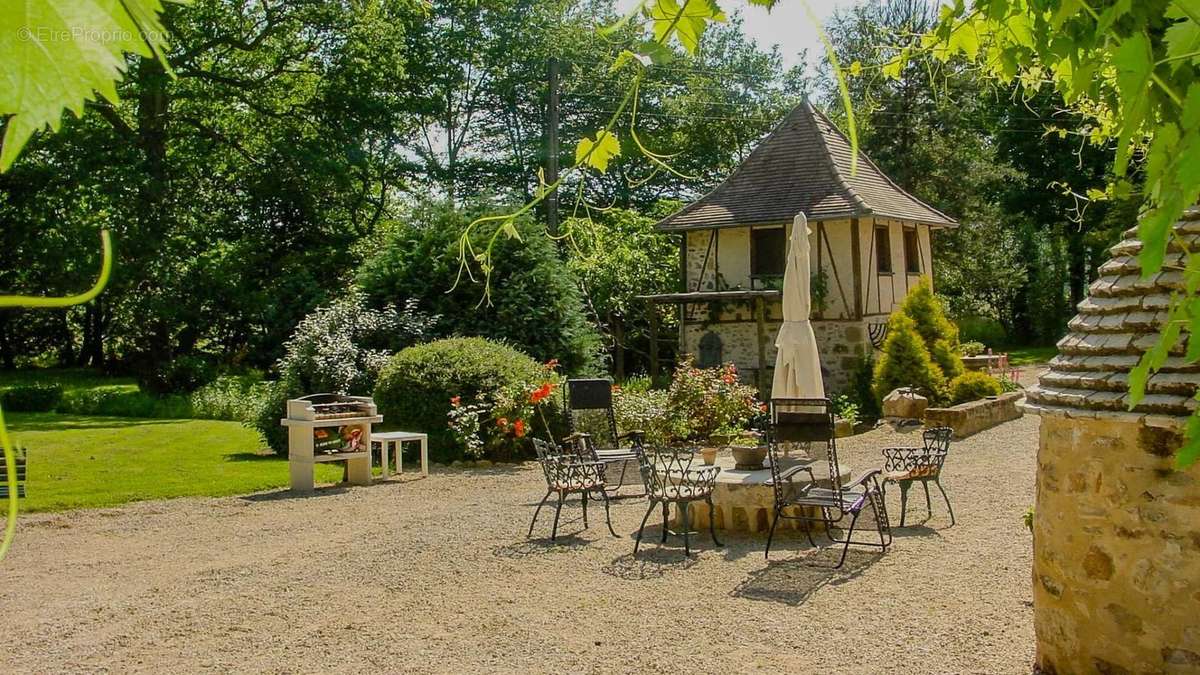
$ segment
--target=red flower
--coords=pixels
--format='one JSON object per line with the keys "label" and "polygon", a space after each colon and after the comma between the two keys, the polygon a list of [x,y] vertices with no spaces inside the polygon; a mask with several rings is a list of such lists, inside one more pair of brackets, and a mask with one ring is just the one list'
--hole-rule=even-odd
{"label": "red flower", "polygon": [[532,392],[530,396],[530,402],[536,404],[550,396],[554,388],[554,384],[550,382],[547,382]]}
{"label": "red flower", "polygon": [[768,412],[768,405],[765,403],[761,403],[759,406],[759,410],[762,412]]}
{"label": "red flower", "polygon": [[726,373],[728,374],[723,375],[721,379],[726,384],[732,384],[735,382],[735,378],[732,374]]}
{"label": "red flower", "polygon": [[450,399],[451,406],[455,407],[459,407],[461,402],[461,396],[455,396]]}
{"label": "red flower", "polygon": [[507,418],[501,417],[496,420],[496,425],[500,428],[505,428],[508,426],[508,422]]}
{"label": "red flower", "polygon": [[514,432],[516,437],[520,438],[524,436],[526,432],[525,428],[525,424],[523,420],[518,418],[514,424]]}
{"label": "red flower", "polygon": [[545,366],[549,369],[553,369],[557,367],[559,363],[559,359],[553,358],[545,363]]}

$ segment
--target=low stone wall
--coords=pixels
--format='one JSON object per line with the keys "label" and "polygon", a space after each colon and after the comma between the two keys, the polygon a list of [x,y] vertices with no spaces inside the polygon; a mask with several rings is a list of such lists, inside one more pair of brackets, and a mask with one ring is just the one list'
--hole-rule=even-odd
{"label": "low stone wall", "polygon": [[967,370],[980,371],[984,371],[993,368],[999,367],[1001,356],[995,354],[989,355],[988,354],[973,356],[965,356],[961,358],[964,366]]}
{"label": "low stone wall", "polygon": [[1172,452],[1182,444],[1177,430],[1150,425],[1156,421],[1137,415],[1072,411],[1065,413],[1042,412],[1033,539],[1034,624],[1037,641],[1037,659],[1041,672],[1062,675],[1070,673],[1200,673],[1200,463],[1185,471],[1174,471]]}
{"label": "low stone wall", "polygon": [[945,426],[954,429],[954,439],[960,439],[1022,416],[1023,412],[1018,405],[1023,396],[1023,392],[1010,392],[994,398],[984,399],[965,403],[946,408],[929,408],[925,410],[924,421],[926,427]]}

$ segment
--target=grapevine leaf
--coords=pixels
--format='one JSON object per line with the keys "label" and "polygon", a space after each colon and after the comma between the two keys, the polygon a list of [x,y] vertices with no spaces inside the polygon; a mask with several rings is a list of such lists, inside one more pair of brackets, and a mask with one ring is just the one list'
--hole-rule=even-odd
{"label": "grapevine leaf", "polygon": [[[1183,446],[1177,450],[1175,457],[1175,468],[1180,471],[1188,469],[1200,459],[1200,414],[1194,413],[1186,421]],[[1200,400],[1199,393],[1196,400]]]}
{"label": "grapevine leaf", "polygon": [[680,6],[677,0],[655,0],[649,14],[653,22],[653,31],[656,42],[664,43],[672,30],[681,44],[689,54],[696,55],[701,37],[710,21],[724,22],[726,17],[713,0],[684,0],[684,6]]}
{"label": "grapevine leaf", "polygon": [[[1192,297],[1187,302],[1188,341],[1185,359],[1190,362],[1193,362],[1200,358],[1200,298]],[[1189,259],[1189,268],[1191,267],[1190,260],[1191,256]]]}
{"label": "grapevine leaf", "polygon": [[595,140],[588,137],[582,138],[577,146],[575,159],[577,164],[585,164],[594,168],[603,173],[607,171],[608,164],[613,157],[620,155],[620,144],[615,133],[608,131],[599,131]]}
{"label": "grapevine leaf", "polygon": [[1144,33],[1134,33],[1119,44],[1111,54],[1113,63],[1117,70],[1116,83],[1121,98],[1121,125],[1116,156],[1114,163],[1114,172],[1119,176],[1125,175],[1127,169],[1132,141],[1146,117],[1150,104],[1149,90],[1153,68],[1153,62],[1149,40]]}
{"label": "grapevine leaf", "polygon": [[1166,323],[1155,344],[1143,354],[1137,365],[1131,370],[1129,378],[1129,391],[1130,397],[1129,408],[1133,409],[1144,397],[1146,384],[1152,372],[1157,372],[1165,363],[1172,349],[1180,338],[1183,316],[1185,312],[1184,304],[1172,299],[1173,306]]}
{"label": "grapevine leaf", "polygon": [[1063,0],[1063,1],[1051,19],[1051,26],[1056,29],[1060,28],[1067,20],[1079,12],[1082,8],[1082,4],[1081,0]]}
{"label": "grapevine leaf", "polygon": [[112,102],[117,100],[115,82],[120,79],[127,66],[125,52],[147,57],[161,56],[166,47],[165,31],[157,17],[163,10],[160,0],[29,0],[9,4],[0,14],[0,59],[5,65],[0,71],[0,117],[9,116],[0,156],[0,172],[9,168],[19,152],[34,133],[48,126],[56,131],[60,127],[62,113],[65,108],[80,116],[87,100],[95,100],[97,94]]}
{"label": "grapevine leaf", "polygon": [[640,43],[637,47],[637,52],[641,55],[649,58],[655,65],[665,65],[671,63],[675,58],[675,53],[668,47],[660,43],[650,40]]}
{"label": "grapevine leaf", "polygon": [[1117,0],[1117,2],[1104,11],[1100,16],[1097,22],[1096,32],[1099,34],[1105,34],[1111,28],[1112,24],[1122,16],[1130,11],[1132,7],[1132,0]]}
{"label": "grapevine leaf", "polygon": [[1174,0],[1167,13],[1167,17],[1183,19],[1170,26],[1166,31],[1164,37],[1167,58],[1173,62],[1173,67],[1177,69],[1187,63],[1200,64],[1200,31],[1200,24],[1190,17],[1200,15],[1200,0]]}

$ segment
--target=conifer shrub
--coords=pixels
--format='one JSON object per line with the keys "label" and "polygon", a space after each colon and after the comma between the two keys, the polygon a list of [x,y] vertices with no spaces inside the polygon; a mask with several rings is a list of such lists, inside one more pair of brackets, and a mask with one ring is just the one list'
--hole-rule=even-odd
{"label": "conifer shrub", "polygon": [[965,371],[958,348],[959,342],[959,331],[956,325],[949,319],[941,302],[934,293],[930,279],[923,275],[917,285],[909,291],[899,310],[914,322],[915,328],[933,361],[941,371],[944,379],[953,379]]}
{"label": "conifer shrub", "polygon": [[889,320],[888,334],[874,372],[873,389],[876,399],[880,401],[892,390],[902,387],[915,387],[934,402],[944,399],[945,379],[941,371],[931,358],[913,320],[903,312],[895,312]]}

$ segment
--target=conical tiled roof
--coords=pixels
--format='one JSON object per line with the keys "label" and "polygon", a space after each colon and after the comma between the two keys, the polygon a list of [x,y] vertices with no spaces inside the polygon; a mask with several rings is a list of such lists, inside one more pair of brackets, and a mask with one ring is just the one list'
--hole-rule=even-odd
{"label": "conical tiled roof", "polygon": [[755,149],[727,179],[702,198],[658,223],[659,230],[670,231],[791,222],[798,213],[804,212],[810,220],[825,220],[870,215],[911,221],[942,227],[954,227],[957,222],[904,191],[887,177],[865,154],[860,152],[857,173],[851,176],[852,145],[827,117],[804,101],[793,110]]}
{"label": "conical tiled roof", "polygon": [[[1049,371],[1042,375],[1038,384],[1027,392],[1027,409],[1036,412],[1087,412],[1181,417],[1189,415],[1197,404],[1193,397],[1200,386],[1200,364],[1185,362],[1186,337],[1182,337],[1174,347],[1163,368],[1148,380],[1145,397],[1133,411],[1129,411],[1128,383],[1130,370],[1137,364],[1142,354],[1156,343],[1158,333],[1168,314],[1171,294],[1184,288],[1185,255],[1176,241],[1170,245],[1162,271],[1148,279],[1142,279],[1137,257],[1142,245],[1136,238],[1136,228],[1125,232],[1125,239],[1110,249],[1112,258],[1099,268],[1101,276],[1090,287],[1090,295],[1078,305],[1079,313],[1069,322],[1069,334],[1058,342],[1059,355],[1051,362]],[[1200,248],[1200,209],[1192,208],[1175,227],[1190,249]]]}

